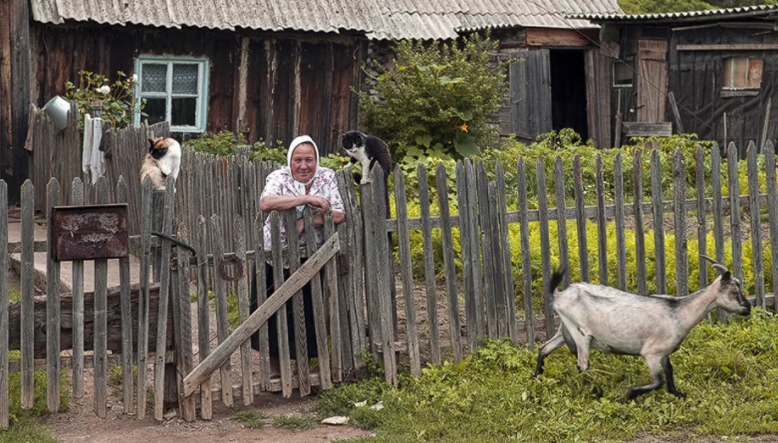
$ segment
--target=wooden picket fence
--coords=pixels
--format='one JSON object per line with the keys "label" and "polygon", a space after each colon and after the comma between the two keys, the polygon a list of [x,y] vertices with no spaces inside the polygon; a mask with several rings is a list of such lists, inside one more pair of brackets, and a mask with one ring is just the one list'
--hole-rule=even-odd
{"label": "wooden picket fence", "polygon": [[[768,142],[761,154],[752,143],[747,150],[749,194],[741,196],[738,187],[737,148],[728,146],[728,197],[722,197],[720,149],[696,150],[696,199],[687,199],[686,167],[680,150],[674,155],[673,200],[663,201],[659,152],[650,152],[651,200],[643,202],[641,154],[634,154],[634,196],[624,196],[622,155],[615,155],[613,205],[606,205],[602,158],[597,159],[597,205],[586,207],[580,158],[573,160],[575,206],[567,207],[562,159],[554,161],[555,208],[547,200],[545,163],[527,166],[521,158],[515,166],[519,201],[506,201],[505,168],[498,163],[494,180],[489,180],[483,164],[468,160],[457,163],[456,177],[447,177],[444,165],[437,165],[434,187],[439,215],[432,217],[427,169],[417,168],[420,218],[409,218],[405,178],[398,168],[393,175],[396,218],[386,218],[385,181],[380,167],[373,170],[372,183],[357,186],[345,170],[336,174],[345,206],[346,222],[336,225],[327,214],[324,244],[315,244],[311,212],[306,210],[303,243],[299,249],[281,247],[280,225],[286,224],[290,244],[297,245],[295,210],[263,214],[257,205],[265,178],[275,166],[248,160],[245,153],[224,160],[188,152],[178,184],[156,193],[148,182],[140,189],[140,235],[132,240],[141,262],[140,284],[130,285],[128,259],[120,260],[121,286],[107,288],[107,259],[95,263],[95,290],[91,298],[83,290],[83,263],[74,263],[73,296],[59,294],[59,263],[49,257],[47,296],[36,305],[45,310],[45,353],[35,343],[39,335],[32,278],[35,187],[29,182],[22,188],[21,301],[18,307],[21,360],[9,362],[10,334],[0,334],[0,428],[9,426],[9,395],[21,395],[22,408],[32,408],[35,368],[46,368],[48,409],[59,410],[59,371],[72,368],[73,396],[84,395],[84,367],[94,367],[95,413],[104,418],[107,413],[107,367],[112,364],[123,367],[123,411],[143,418],[146,414],[148,369],[153,369],[154,417],[162,421],[171,391],[185,420],[211,419],[213,402],[252,404],[257,391],[280,391],[288,397],[297,388],[302,395],[356,378],[365,350],[384,365],[386,380],[393,384],[402,365],[418,378],[423,364],[458,361],[488,338],[504,338],[533,347],[537,339],[555,328],[551,294],[544,294],[541,312],[533,311],[532,274],[526,271],[514,282],[509,226],[519,224],[522,270],[536,266],[530,252],[530,223],[539,224],[541,288],[547,286],[552,270],[551,241],[558,242],[560,265],[579,267],[584,280],[590,277],[586,221],[597,222],[598,281],[608,281],[607,256],[615,253],[617,265],[616,287],[627,289],[628,277],[636,279],[639,293],[645,293],[652,277],[661,293],[667,289],[665,229],[655,229],[654,276],[646,275],[648,253],[644,243],[644,222],[651,217],[656,226],[664,226],[665,214],[672,213],[675,236],[675,284],[677,296],[689,293],[687,218],[695,211],[700,254],[708,252],[707,233],[712,227],[716,260],[723,261],[726,226],[732,234],[748,231],[753,247],[754,302],[761,307],[774,306],[774,296],[766,293],[763,248],[770,244],[773,277],[778,275],[778,203],[774,147]],[[273,314],[285,320],[285,302],[292,299],[297,355],[290,355],[284,321],[278,322],[281,378],[270,378],[267,321]],[[17,307],[8,301],[8,229],[0,229],[0,324],[10,325],[8,316]],[[311,281],[318,367],[311,367],[306,351],[302,285]],[[96,202],[125,201],[135,184],[119,179],[111,199],[107,178],[100,178],[93,189]],[[414,280],[410,233],[422,233],[424,281]],[[264,262],[270,260],[278,272],[287,261],[292,275],[285,283],[277,272],[273,296],[267,294]],[[634,219],[636,269],[628,269],[624,221]],[[574,219],[578,234],[579,263],[570,263],[566,221]],[[743,277],[743,244],[740,236],[731,234],[734,276]],[[52,178],[47,187],[46,212],[62,202],[59,182]],[[240,327],[229,328],[227,299],[237,296]],[[21,392],[8,392],[8,370],[22,372]],[[770,240],[761,238],[760,208],[768,207]],[[81,204],[85,186],[77,177],[70,188],[74,204]],[[265,251],[262,229],[268,215],[272,226],[272,247]],[[616,249],[608,250],[606,221],[616,224]],[[458,215],[449,208],[449,184],[455,178]],[[253,280],[258,288],[258,308],[251,312],[248,293]],[[192,340],[191,308],[196,300],[198,339]],[[766,194],[759,194],[758,177],[761,163],[767,180]],[[64,338],[65,306],[70,310],[72,337]],[[537,209],[528,209],[528,188],[537,189]],[[711,182],[705,183],[704,160],[709,155],[712,161]],[[7,207],[7,186],[0,181],[0,208]],[[260,351],[252,350],[248,337],[258,330]],[[700,286],[708,283],[705,262],[700,258]],[[749,227],[742,226],[741,206],[751,214]],[[535,166],[536,184],[527,183],[527,168]],[[443,247],[436,252],[432,236],[438,229]],[[0,209],[0,227],[8,226],[8,212]],[[436,254],[442,255],[442,276],[436,274]],[[397,262],[387,233],[397,242]],[[556,221],[558,238],[552,239],[550,225]],[[216,316],[217,331],[210,331],[211,316]],[[424,296],[413,296],[418,285]],[[424,322],[416,315],[426,310]],[[73,355],[59,356],[67,348]],[[445,319],[449,327],[437,327]]]}

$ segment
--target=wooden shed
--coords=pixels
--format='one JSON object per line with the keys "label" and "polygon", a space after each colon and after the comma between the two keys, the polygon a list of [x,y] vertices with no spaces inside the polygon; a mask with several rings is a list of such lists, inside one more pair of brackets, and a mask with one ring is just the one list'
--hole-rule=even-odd
{"label": "wooden shed", "polygon": [[[665,14],[629,15],[581,15],[601,25],[600,40],[612,57],[611,78],[611,112],[614,117],[619,110],[625,122],[663,122],[672,124],[673,132],[695,133],[702,139],[736,143],[745,156],[745,149],[751,140],[761,147],[767,139],[775,140],[778,135],[778,113],[772,111],[772,104],[778,101],[775,79],[778,72],[778,6],[754,6],[740,8]],[[611,123],[612,131],[617,131],[614,118]]]}

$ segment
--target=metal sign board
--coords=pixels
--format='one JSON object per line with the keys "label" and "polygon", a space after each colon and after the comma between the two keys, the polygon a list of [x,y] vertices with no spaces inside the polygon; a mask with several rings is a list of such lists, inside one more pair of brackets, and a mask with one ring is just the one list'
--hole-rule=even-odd
{"label": "metal sign board", "polygon": [[68,206],[57,206],[53,208],[49,226],[51,242],[50,246],[54,261],[88,260],[126,258],[128,254],[127,204],[106,204],[102,205]]}

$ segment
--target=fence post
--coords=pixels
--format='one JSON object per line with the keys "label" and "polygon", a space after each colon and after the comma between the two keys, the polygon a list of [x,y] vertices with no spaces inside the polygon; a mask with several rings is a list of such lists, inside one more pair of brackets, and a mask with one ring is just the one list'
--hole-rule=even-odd
{"label": "fence post", "polygon": [[[580,278],[582,282],[589,282],[589,276],[588,253],[586,226],[585,205],[583,190],[583,182],[580,155],[575,155],[573,160],[574,170],[574,184],[577,230],[577,236],[580,266]],[[525,189],[520,186],[520,190]]]}
{"label": "fence post", "polygon": [[[83,261],[78,260],[72,262],[72,273],[73,279],[72,290],[73,294],[72,319],[73,324],[72,328],[73,338],[73,393],[74,397],[79,398],[84,395],[84,275],[83,271],[84,265]],[[79,206],[84,204],[84,185],[80,178],[73,178],[72,187],[73,205]]]}
{"label": "fence post", "polygon": [[[0,179],[0,325],[8,325],[9,311],[8,286],[9,286],[8,263],[8,190],[6,182]],[[0,334],[0,429],[8,429],[10,412],[9,409],[9,359],[8,355],[9,343],[9,333]]]}
{"label": "fence post", "polygon": [[674,185],[673,185],[675,204],[674,203],[675,245],[675,252],[676,296],[684,296],[688,295],[688,259],[686,229],[686,172],[683,154],[679,148],[675,150],[674,159]]}
{"label": "fence post", "polygon": [[[424,252],[424,265],[429,333],[430,353],[430,358],[433,364],[439,364],[441,360],[440,351],[435,274],[430,215],[430,207],[427,172],[423,164],[419,164],[417,168],[418,188],[420,206],[422,239]],[[463,221],[467,223],[467,217],[463,216],[460,208],[460,226]],[[468,322],[475,321],[474,319],[468,319]]]}
{"label": "fence post", "polygon": [[53,254],[54,238],[52,238],[53,226],[53,207],[59,205],[60,189],[57,179],[52,177],[47,186],[47,238],[48,242],[47,255],[47,316],[46,333],[47,349],[46,353],[47,359],[47,404],[50,412],[55,412],[59,410],[60,398],[59,379],[60,357],[60,263],[53,260]]}
{"label": "fence post", "polygon": [[661,176],[661,165],[659,153],[657,149],[653,149],[651,153],[650,165],[652,206],[653,210],[655,250],[656,288],[657,293],[662,294],[666,293],[665,249],[664,242],[663,210]]}
{"label": "fence post", "polygon": [[753,251],[754,282],[755,288],[756,304],[766,309],[765,297],[764,278],[764,268],[761,235],[761,219],[759,199],[758,164],[757,163],[757,148],[753,141],[750,141],[747,150],[747,169],[749,192],[749,205],[751,224],[751,235]]}
{"label": "fence post", "polygon": [[525,316],[525,325],[527,337],[527,342],[530,349],[534,349],[535,344],[534,323],[534,313],[532,303],[532,286],[531,263],[529,240],[527,197],[526,174],[526,170],[525,163],[523,158],[519,158],[517,165],[518,207],[519,212],[520,234],[522,261],[523,287],[523,297]]}
{"label": "fence post", "polygon": [[448,301],[450,336],[455,362],[458,363],[463,359],[460,333],[459,306],[456,279],[456,273],[453,255],[453,242],[449,210],[448,191],[447,184],[446,169],[442,162],[439,162],[436,171],[436,181],[440,214],[440,222]]}

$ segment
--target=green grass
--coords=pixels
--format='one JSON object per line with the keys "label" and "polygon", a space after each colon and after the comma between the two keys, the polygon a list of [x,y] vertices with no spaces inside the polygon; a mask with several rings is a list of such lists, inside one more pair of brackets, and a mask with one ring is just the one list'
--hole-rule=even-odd
{"label": "green grass", "polygon": [[[447,363],[425,369],[419,380],[402,375],[397,389],[374,379],[323,392],[316,401],[321,415],[349,415],[355,426],[375,429],[377,437],[358,441],[399,442],[487,442],[520,441],[532,442],[623,441],[646,435],[682,435],[684,441],[704,440],[709,436],[730,436],[778,433],[778,317],[756,308],[751,317],[728,325],[699,324],[672,358],[677,387],[689,395],[686,399],[677,399],[665,390],[651,392],[632,402],[623,400],[628,388],[649,383],[649,376],[644,360],[639,357],[607,355],[593,350],[589,374],[604,392],[601,398],[595,397],[577,369],[574,356],[563,347],[546,359],[546,373],[537,379],[532,379],[537,353],[505,343],[490,342],[460,364]],[[365,407],[355,408],[354,403],[364,400],[370,405],[382,399],[386,408],[378,412]]]}
{"label": "green grass", "polygon": [[9,286],[8,289],[8,295],[9,301],[21,302],[21,294],[13,288]]}
{"label": "green grass", "polygon": [[31,416],[22,416],[6,431],[0,431],[0,443],[56,443],[57,439],[52,436],[45,425],[41,424],[39,420]]}
{"label": "green grass", "polygon": [[[10,410],[10,428],[6,431],[0,431],[0,443],[15,443],[19,442],[30,443],[53,443],[57,441],[48,431],[45,425],[41,424],[41,419],[48,415],[47,397],[46,393],[47,387],[47,375],[45,371],[36,371],[34,375],[34,399],[33,408],[29,410],[22,410],[20,405],[21,379],[21,373],[15,372],[9,374]],[[70,386],[67,371],[62,371],[60,378],[60,411],[69,409]]]}
{"label": "green grass", "polygon": [[292,430],[305,430],[314,428],[317,423],[316,419],[312,417],[304,417],[287,415],[285,416],[278,416],[274,418],[274,426],[286,428]]}
{"label": "green grass", "polygon": [[244,411],[240,411],[235,414],[235,420],[242,424],[245,428],[252,429],[260,429],[264,427],[265,421],[268,417],[267,415],[259,411],[253,410],[248,410]]}
{"label": "green grass", "polygon": [[[231,328],[236,328],[240,325],[239,316],[238,299],[237,292],[231,289],[226,296],[227,308],[227,315],[228,323]],[[208,293],[209,300],[215,305],[216,296],[214,291],[209,290]],[[189,300],[196,301],[196,295],[191,295]]]}

